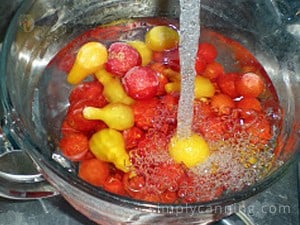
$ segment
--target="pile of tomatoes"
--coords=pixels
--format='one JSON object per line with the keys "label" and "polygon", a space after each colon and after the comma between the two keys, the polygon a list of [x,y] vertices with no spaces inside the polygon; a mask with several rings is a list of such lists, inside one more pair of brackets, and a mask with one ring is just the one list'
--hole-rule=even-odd
{"label": "pile of tomatoes", "polygon": [[[90,148],[89,140],[93,134],[109,127],[103,120],[89,120],[84,117],[83,112],[86,107],[102,108],[110,103],[104,93],[105,87],[93,73],[92,80],[84,80],[75,85],[69,96],[70,105],[61,127],[62,137],[60,141],[60,148],[63,155],[70,160],[79,163],[78,176],[93,185],[113,193],[147,201],[167,203],[190,202],[202,200],[211,200],[222,194],[227,187],[223,186],[215,189],[207,196],[208,189],[201,191],[206,192],[205,198],[201,198],[201,193],[194,199],[186,198],[186,191],[194,191],[193,182],[198,174],[186,173],[190,169],[181,163],[175,163],[168,155],[168,143],[176,131],[178,102],[180,95],[180,69],[177,39],[173,37],[172,42],[168,47],[147,49],[138,48],[135,42],[118,41],[107,44],[108,58],[102,69],[111,74],[113,78],[119,81],[125,93],[132,101],[129,105],[133,113],[134,125],[118,132],[122,135],[125,145],[125,149],[130,159],[131,167],[128,172],[117,169],[112,162],[108,162],[95,157]],[[237,63],[239,70],[233,72],[225,70],[222,64],[218,62],[218,49],[211,43],[207,41],[199,43],[195,69],[198,77],[204,80],[200,85],[201,90],[206,90],[206,84],[210,84],[209,94],[201,94],[195,100],[194,109],[193,132],[203,136],[208,143],[223,141],[241,132],[247,133],[253,144],[265,144],[271,139],[272,135],[271,123],[268,119],[265,109],[265,99],[272,97],[272,93],[268,88],[265,72],[255,58],[241,45],[214,32],[210,32],[211,36],[229,47]],[[65,55],[59,66],[68,73],[71,69],[76,57]],[[138,40],[138,45],[147,47],[147,40]],[[108,28],[99,28],[99,32]],[[91,34],[97,33],[95,28]],[[173,25],[167,27],[173,30]],[[84,36],[90,36],[91,32]]]}

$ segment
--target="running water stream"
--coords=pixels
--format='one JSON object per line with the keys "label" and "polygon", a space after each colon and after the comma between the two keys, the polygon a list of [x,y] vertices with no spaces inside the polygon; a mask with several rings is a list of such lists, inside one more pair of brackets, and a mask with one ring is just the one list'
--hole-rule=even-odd
{"label": "running water stream", "polygon": [[193,116],[194,88],[194,82],[196,74],[195,69],[195,64],[198,45],[200,34],[200,0],[180,0],[180,6],[181,10],[180,15],[180,40],[179,47],[181,75],[181,89],[177,119],[178,123],[177,128],[177,134],[178,138],[185,138],[191,136],[191,131]]}

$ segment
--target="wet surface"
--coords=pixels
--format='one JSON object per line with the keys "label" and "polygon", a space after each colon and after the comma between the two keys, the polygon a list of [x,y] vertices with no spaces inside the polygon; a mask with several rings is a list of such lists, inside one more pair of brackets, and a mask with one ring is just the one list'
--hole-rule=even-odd
{"label": "wet surface", "polygon": [[[242,225],[246,224],[265,225],[294,225],[300,223],[299,218],[299,172],[296,164],[291,167],[284,177],[265,191],[253,197],[245,202],[241,212],[236,215],[231,216],[213,224],[215,225]],[[69,225],[94,225],[94,223],[82,215],[74,209],[60,196],[45,199],[25,201],[19,201],[3,199],[0,198],[0,225],[37,225],[41,224],[46,225],[60,224]]]}

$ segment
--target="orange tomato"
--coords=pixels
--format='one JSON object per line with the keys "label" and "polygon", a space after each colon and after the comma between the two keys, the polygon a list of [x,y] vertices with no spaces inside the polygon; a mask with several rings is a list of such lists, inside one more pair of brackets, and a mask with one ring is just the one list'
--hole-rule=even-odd
{"label": "orange tomato", "polygon": [[87,136],[82,133],[78,132],[73,132],[75,133],[69,133],[61,138],[59,144],[59,146],[61,150],[63,155],[67,158],[73,161],[79,161],[83,159],[88,151],[89,151],[89,147],[88,140]]}
{"label": "orange tomato", "polygon": [[109,175],[109,164],[103,161],[94,158],[92,159],[84,160],[80,163],[79,167],[78,176],[85,181],[95,186],[102,186]]}
{"label": "orange tomato", "polygon": [[220,76],[224,74],[224,69],[222,65],[220,63],[216,62],[211,62],[213,63],[208,64],[205,69],[203,73],[202,72],[202,76],[207,78],[211,80],[215,80]]}
{"label": "orange tomato", "polygon": [[235,103],[230,96],[229,96],[225,94],[216,94],[218,95],[214,95],[211,100],[211,105],[212,109],[216,111],[220,114],[229,114],[231,110],[231,109],[235,107]]}
{"label": "orange tomato", "polygon": [[241,96],[248,97],[257,97],[263,92],[264,88],[264,82],[260,76],[254,73],[244,73],[240,79],[236,81],[236,87],[237,91]]}
{"label": "orange tomato", "polygon": [[121,180],[113,176],[109,176],[105,181],[103,185],[104,190],[105,190],[112,193],[120,195],[126,195],[126,193],[123,187],[123,184]]}
{"label": "orange tomato", "polygon": [[249,109],[254,110],[258,112],[262,111],[262,107],[260,102],[257,98],[251,97],[244,97],[244,98],[237,102],[237,108],[244,109]]}
{"label": "orange tomato", "polygon": [[203,42],[198,45],[197,58],[204,58],[207,64],[212,63],[215,59],[217,55],[217,50],[214,45],[211,44],[207,42]]}
{"label": "orange tomato", "polygon": [[220,89],[223,93],[228,95],[232,98],[238,97],[239,95],[238,91],[237,93],[236,82],[239,80],[240,76],[238,73],[229,73],[222,75],[218,77],[217,83]]}

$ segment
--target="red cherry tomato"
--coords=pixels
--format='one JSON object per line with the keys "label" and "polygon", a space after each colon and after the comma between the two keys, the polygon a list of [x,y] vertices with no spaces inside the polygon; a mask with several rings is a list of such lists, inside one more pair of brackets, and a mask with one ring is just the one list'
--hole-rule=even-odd
{"label": "red cherry tomato", "polygon": [[68,112],[65,118],[69,126],[70,127],[78,131],[84,132],[87,133],[93,132],[98,127],[103,127],[103,123],[102,121],[94,120],[88,120],[83,117],[83,113],[82,112],[84,108],[88,106],[99,107],[103,107],[103,103],[93,100],[87,99],[75,103],[74,105],[70,105]]}
{"label": "red cherry tomato", "polygon": [[239,108],[241,110],[240,113],[240,117],[244,119],[253,119],[253,118],[258,115],[256,114],[262,111],[262,106],[260,102],[257,98],[249,97],[245,97],[236,103],[238,109]]}
{"label": "red cherry tomato", "polygon": [[228,73],[223,75],[222,75],[218,77],[217,83],[220,89],[223,93],[228,95],[232,98],[238,97],[239,95],[238,91],[237,90],[236,83],[238,79],[239,81],[240,75],[236,73]]}
{"label": "red cherry tomato", "polygon": [[257,97],[263,92],[264,88],[264,82],[260,76],[254,73],[245,73],[247,74],[243,74],[241,78],[236,81],[236,87],[237,91],[241,96],[248,97]]}
{"label": "red cherry tomato", "polygon": [[172,192],[168,190],[167,190],[161,194],[160,197],[162,203],[169,203],[167,204],[174,203],[177,199],[178,197],[177,192]]}
{"label": "red cherry tomato", "polygon": [[128,95],[136,100],[149,99],[155,96],[157,93],[159,85],[159,80],[156,72],[150,68],[148,67],[140,66],[139,66],[131,68],[122,79],[122,83]]}
{"label": "red cherry tomato", "polygon": [[211,116],[207,117],[198,127],[199,132],[200,132],[206,140],[210,141],[214,141],[226,139],[228,136],[225,124],[224,123],[221,119],[221,117]]}
{"label": "red cherry tomato", "polygon": [[197,74],[200,75],[205,71],[207,64],[206,59],[205,61],[204,57],[200,57],[200,56],[196,58],[195,67],[195,69]]}
{"label": "red cherry tomato", "polygon": [[93,158],[94,159],[90,159],[82,161],[79,166],[78,176],[85,181],[97,187],[102,186],[109,175],[109,164],[103,161]]}
{"label": "red cherry tomato", "polygon": [[101,102],[101,106],[102,104],[103,106],[108,103],[107,102],[105,98],[102,94],[103,90],[103,86],[100,82],[96,81],[90,81],[92,82],[88,82],[82,83],[76,86],[71,92],[69,96],[69,101],[71,104],[75,104],[74,103],[82,100],[89,99]]}
{"label": "red cherry tomato", "polygon": [[210,44],[211,43],[203,42],[205,43],[201,43],[198,45],[197,58],[204,58],[204,59],[206,62],[208,64],[213,62],[217,56],[217,50],[214,45]]}
{"label": "red cherry tomato", "polygon": [[140,55],[136,49],[125,43],[120,42],[116,42],[112,44],[111,44],[108,50],[108,60],[106,64],[105,65],[105,69],[109,72],[110,72],[116,76],[121,77],[125,75],[127,71],[136,66],[142,65],[141,64],[142,60]]}
{"label": "red cherry tomato", "polygon": [[103,185],[103,188],[107,191],[115,194],[122,195],[126,195],[125,188],[124,190],[123,184],[121,180],[113,176],[109,176],[105,181]]}
{"label": "red cherry tomato", "polygon": [[122,183],[123,181],[123,186],[126,192],[132,197],[134,197],[140,199],[144,197],[145,193],[145,180],[143,176],[137,175],[136,175],[131,178],[129,173],[125,174],[123,177]]}
{"label": "red cherry tomato", "polygon": [[247,127],[246,131],[251,135],[251,142],[255,144],[260,143],[264,144],[265,143],[271,139],[272,135],[270,122],[267,119],[263,118],[258,118],[260,119],[254,118],[253,121],[250,120],[245,124]]}
{"label": "red cherry tomato", "polygon": [[65,119],[64,119],[61,126],[61,132],[63,136],[67,136],[66,135],[74,133],[78,132],[80,132],[69,125],[67,120]]}
{"label": "red cherry tomato", "polygon": [[212,109],[216,111],[220,114],[229,114],[234,107],[235,107],[235,103],[230,96],[229,96],[225,94],[216,94],[218,95],[214,95],[211,100],[211,105]]}
{"label": "red cherry tomato", "polygon": [[88,140],[87,136],[82,133],[77,132],[75,133],[70,133],[62,138],[61,140],[60,138],[59,146],[61,150],[63,155],[67,158],[73,161],[78,161],[82,160],[89,150],[89,147]]}
{"label": "red cherry tomato", "polygon": [[261,112],[262,110],[262,106],[260,102],[257,98],[251,97],[244,97],[244,98],[237,102],[237,108],[244,109],[249,109],[254,110],[258,112]]}
{"label": "red cherry tomato", "polygon": [[203,73],[202,72],[202,76],[207,78],[211,80],[216,80],[217,78],[225,73],[222,64],[221,64],[217,62],[213,62],[209,64],[208,64],[205,69]]}
{"label": "red cherry tomato", "polygon": [[177,191],[179,183],[179,182],[185,174],[184,170],[182,165],[178,164],[168,164],[160,163],[162,164],[158,165],[154,168],[150,178],[149,177],[149,182],[153,185],[159,190],[163,192],[167,190],[172,191]]}
{"label": "red cherry tomato", "polygon": [[157,107],[159,107],[159,100],[156,98],[152,98],[152,99],[136,101],[132,105],[132,107],[134,115],[134,119],[136,126],[142,129],[146,130],[152,127],[153,127],[154,118],[156,114],[157,110]]}
{"label": "red cherry tomato", "polygon": [[123,136],[125,143],[126,150],[127,149],[131,149],[137,146],[139,141],[140,141],[142,137],[143,139],[144,133],[140,128],[133,126],[135,127],[132,127],[123,131]]}

